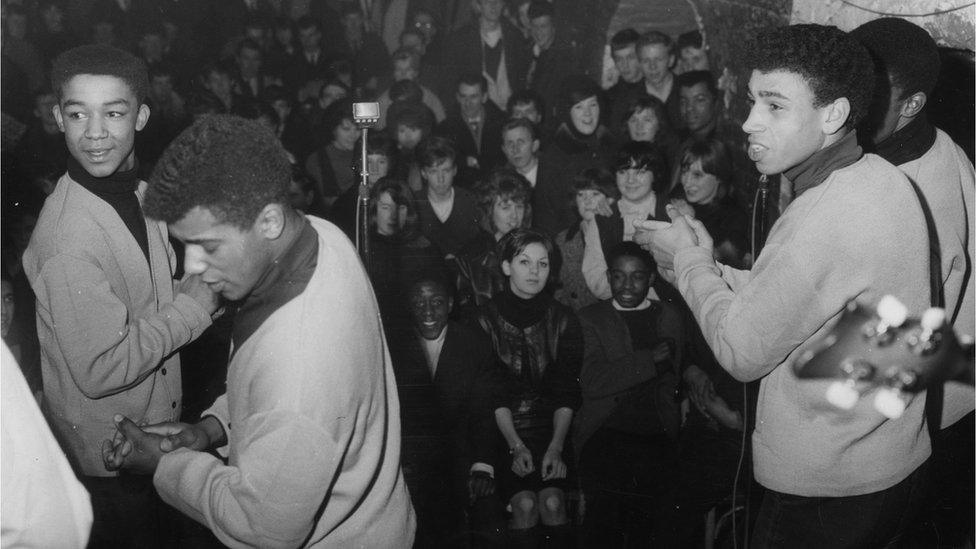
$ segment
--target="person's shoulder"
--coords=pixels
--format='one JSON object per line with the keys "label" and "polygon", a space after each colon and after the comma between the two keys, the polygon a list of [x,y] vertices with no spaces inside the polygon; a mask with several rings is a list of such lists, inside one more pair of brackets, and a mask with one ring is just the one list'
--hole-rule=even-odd
{"label": "person's shoulder", "polygon": [[612,300],[608,299],[591,304],[580,309],[576,313],[581,323],[591,325],[598,327],[604,324],[603,323],[614,310],[612,304]]}

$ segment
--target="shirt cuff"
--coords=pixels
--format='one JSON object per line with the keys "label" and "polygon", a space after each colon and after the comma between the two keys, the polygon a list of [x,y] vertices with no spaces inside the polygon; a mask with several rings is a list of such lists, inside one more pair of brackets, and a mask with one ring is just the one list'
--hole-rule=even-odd
{"label": "shirt cuff", "polygon": [[485,472],[494,479],[494,469],[491,465],[481,462],[475,462],[471,467],[469,473],[480,472]]}
{"label": "shirt cuff", "polygon": [[717,268],[711,251],[701,246],[694,246],[678,250],[674,255],[673,260],[675,275],[680,277],[680,273],[697,266],[710,266]]}

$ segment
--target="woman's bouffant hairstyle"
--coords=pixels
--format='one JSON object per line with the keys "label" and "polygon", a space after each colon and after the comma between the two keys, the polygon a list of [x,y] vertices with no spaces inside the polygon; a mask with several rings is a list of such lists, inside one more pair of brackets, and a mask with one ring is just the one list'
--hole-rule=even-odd
{"label": "woman's bouffant hairstyle", "polygon": [[654,175],[652,184],[657,192],[663,191],[663,186],[668,184],[667,178],[668,174],[668,164],[667,159],[661,147],[651,143],[643,142],[629,142],[619,148],[613,159],[612,169],[617,172],[633,168],[648,170]]}
{"label": "woman's bouffant hairstyle", "polygon": [[814,106],[820,108],[842,97],[847,98],[850,104],[850,112],[844,127],[852,128],[865,116],[871,101],[874,82],[874,68],[872,60],[866,49],[848,34],[834,27],[811,24],[806,24],[766,29],[760,32],[748,47],[744,67],[764,73],[783,71],[799,74],[809,85],[814,96]]}
{"label": "woman's bouffant hairstyle", "polygon": [[674,171],[670,192],[683,197],[683,189],[680,181],[682,173],[697,161],[701,162],[702,171],[707,174],[714,175],[719,182],[719,199],[728,196],[735,177],[735,172],[731,153],[729,147],[719,139],[693,139],[684,145],[679,156],[679,162]]}
{"label": "woman's bouffant hairstyle", "polygon": [[[510,261],[519,254],[530,244],[537,243],[543,246],[552,260],[554,253],[555,246],[553,240],[546,234],[535,229],[517,228],[506,234],[498,243],[496,248],[499,261]],[[551,264],[551,272],[558,272],[558,269],[554,269]]]}
{"label": "woman's bouffant hairstyle", "polygon": [[516,203],[522,203],[525,207],[525,213],[521,227],[529,226],[531,218],[531,186],[526,179],[515,171],[507,168],[501,168],[494,171],[476,185],[474,189],[482,215],[480,222],[481,227],[490,234],[494,234],[496,229],[492,222],[492,212],[495,202],[509,200]]}
{"label": "woman's bouffant hairstyle", "polygon": [[140,104],[145,103],[149,88],[148,72],[145,64],[141,59],[126,51],[106,45],[91,44],[79,46],[66,51],[54,59],[51,69],[51,85],[59,100],[63,100],[63,88],[73,77],[83,74],[111,76],[121,79],[131,90]]}
{"label": "woman's bouffant hairstyle", "polygon": [[270,203],[289,205],[288,197],[291,169],[286,152],[274,134],[260,122],[230,115],[206,115],[182,132],[163,153],[150,178],[143,208],[148,217],[170,223],[180,220],[195,207],[207,208],[220,223],[227,223],[241,229],[251,228],[262,209]]}

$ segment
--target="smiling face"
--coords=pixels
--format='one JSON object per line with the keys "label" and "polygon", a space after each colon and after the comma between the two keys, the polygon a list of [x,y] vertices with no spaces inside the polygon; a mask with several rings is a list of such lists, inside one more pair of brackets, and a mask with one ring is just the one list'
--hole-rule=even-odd
{"label": "smiling face", "polygon": [[523,299],[529,299],[541,293],[545,287],[549,274],[549,253],[541,243],[533,242],[526,245],[524,249],[513,257],[511,261],[506,260],[502,262],[502,270],[509,279],[509,286],[513,294]]}
{"label": "smiling face", "polygon": [[639,203],[648,197],[652,192],[652,188],[654,175],[652,171],[644,168],[628,167],[616,171],[616,182],[622,198],[632,203]]}
{"label": "smiling face", "polygon": [[776,174],[798,165],[826,144],[826,124],[829,106],[815,107],[813,91],[801,75],[786,71],[773,71],[766,74],[754,69],[749,82],[749,98],[753,102],[747,119],[742,126],[749,139],[748,155],[762,174]]}
{"label": "smiling face", "polygon": [[705,129],[715,121],[717,108],[717,102],[708,89],[705,83],[699,82],[692,86],[685,86],[680,88],[680,110],[683,122],[689,131],[696,132]]}
{"label": "smiling face", "polygon": [[414,285],[410,292],[409,297],[410,310],[416,329],[424,339],[433,340],[438,338],[447,324],[450,311],[453,305],[453,301],[442,284],[431,281],[423,281]]}
{"label": "smiling face", "polygon": [[591,96],[573,105],[570,112],[570,117],[573,124],[578,132],[584,135],[590,135],[594,133],[598,127],[600,116],[600,107],[599,102],[595,96]]}
{"label": "smiling face", "polygon": [[703,170],[701,160],[699,159],[691,163],[682,167],[680,181],[685,192],[686,198],[689,203],[706,205],[711,203],[719,197],[720,181],[715,175],[707,173]]}
{"label": "smiling face", "polygon": [[645,299],[655,276],[640,258],[624,255],[615,258],[607,273],[613,298],[621,307],[628,309],[638,307]]}
{"label": "smiling face", "polygon": [[628,133],[632,141],[647,142],[653,142],[660,128],[660,123],[652,109],[644,109],[636,112],[629,117],[627,123],[628,129]]}
{"label": "smiling face", "polygon": [[524,218],[525,210],[525,204],[522,200],[517,201],[506,198],[496,197],[492,206],[491,219],[491,223],[495,230],[495,235],[496,242],[512,230],[521,226]]}
{"label": "smiling face", "polygon": [[120,170],[124,171],[133,168],[135,163],[134,146],[136,132],[142,130],[149,118],[149,106],[140,104],[132,89],[121,79],[115,76],[82,74],[75,76],[63,85],[60,104],[54,106],[53,113],[59,129],[64,132],[68,150],[89,174],[95,177],[106,177]]}
{"label": "smiling face", "polygon": [[200,275],[201,279],[210,286],[211,290],[229,300],[239,300],[249,295],[270,265],[272,258],[268,247],[257,222],[249,228],[244,230],[230,224],[219,222],[209,209],[197,206],[190,210],[182,219],[168,225],[170,234],[185,244],[185,273]]}
{"label": "smiling face", "polygon": [[630,45],[626,47],[618,50],[614,50],[611,55],[616,68],[619,73],[622,80],[629,83],[633,83],[639,81],[643,76],[641,69],[641,65],[637,55],[635,45]]}
{"label": "smiling face", "polygon": [[503,151],[510,164],[517,170],[522,171],[530,169],[535,161],[539,146],[539,141],[532,138],[530,131],[528,129],[520,127],[515,127],[503,132]]}
{"label": "smiling face", "polygon": [[577,210],[581,218],[585,220],[593,220],[598,210],[602,204],[607,205],[607,200],[606,195],[601,191],[594,189],[583,189],[576,192],[575,199]]}

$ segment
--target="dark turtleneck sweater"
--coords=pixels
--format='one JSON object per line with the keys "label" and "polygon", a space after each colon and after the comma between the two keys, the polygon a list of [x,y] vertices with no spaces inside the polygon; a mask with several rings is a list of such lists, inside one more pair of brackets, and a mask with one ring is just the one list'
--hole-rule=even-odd
{"label": "dark turtleneck sweater", "polygon": [[863,156],[862,148],[858,144],[855,131],[850,131],[838,141],[827,147],[819,150],[799,164],[783,172],[784,176],[793,183],[794,193],[794,199],[799,197],[805,191],[818,185],[828,178],[833,172],[853,164]]}
{"label": "dark turtleneck sweater", "polygon": [[873,152],[896,166],[918,159],[923,155],[934,145],[937,135],[936,128],[928,122],[926,115],[922,113],[916,117],[904,127],[896,131],[876,146]]}
{"label": "dark turtleneck sweater", "polygon": [[88,173],[74,157],[69,155],[67,159],[67,170],[69,176],[83,187],[107,203],[112,206],[135,239],[142,250],[149,266],[149,248],[147,231],[144,217],[139,200],[136,194],[139,184],[139,179],[137,174],[139,166],[137,161],[130,170],[118,171],[106,177],[95,177]]}

